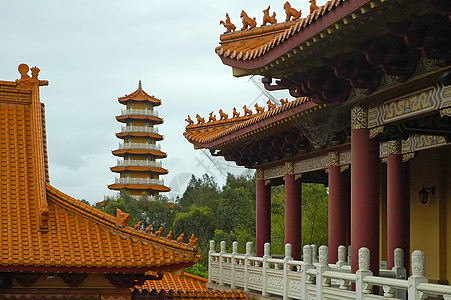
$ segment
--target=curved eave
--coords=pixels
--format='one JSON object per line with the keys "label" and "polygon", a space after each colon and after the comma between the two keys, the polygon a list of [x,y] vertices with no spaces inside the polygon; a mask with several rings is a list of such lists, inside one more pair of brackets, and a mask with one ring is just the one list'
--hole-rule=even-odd
{"label": "curved eave", "polygon": [[118,101],[122,104],[127,105],[125,104],[136,102],[143,103],[148,102],[152,104],[153,106],[157,106],[161,105],[161,101],[157,99],[150,98],[144,99],[140,99],[125,97],[123,98],[118,98]]}
{"label": "curved eave", "polygon": [[129,121],[134,121],[132,120],[141,121],[149,121],[153,123],[154,124],[163,124],[163,119],[155,116],[139,115],[119,115],[121,116],[116,116],[116,120],[123,123],[127,123]]}
{"label": "curved eave", "polygon": [[171,188],[164,186],[155,185],[139,184],[112,184],[107,186],[110,189],[117,190],[126,189],[131,190],[144,191],[149,190],[159,192],[169,192]]}
{"label": "curved eave", "polygon": [[293,118],[293,116],[298,116],[305,113],[310,109],[314,110],[322,106],[316,104],[312,101],[308,101],[299,105],[266,118],[261,119],[249,125],[236,130],[229,133],[225,135],[219,135],[208,140],[203,141],[195,140],[187,138],[189,142],[193,144],[196,149],[203,149],[201,148],[212,149],[217,148],[218,146],[235,142],[242,139],[261,131],[274,126],[274,124],[278,124],[287,123],[289,119]]}
{"label": "curved eave", "polygon": [[135,166],[115,166],[110,168],[110,170],[113,172],[119,173],[124,171],[143,172],[148,172],[160,174],[167,174],[168,172],[169,171],[165,169],[160,167],[153,167]]}
{"label": "curved eave", "polygon": [[136,137],[145,137],[152,138],[159,141],[164,139],[164,137],[162,135],[154,133],[138,132],[120,132],[115,134],[117,138]]}
{"label": "curved eave", "polygon": [[268,65],[272,62],[291,51],[293,49],[314,36],[326,28],[333,25],[338,21],[350,14],[357,9],[372,1],[370,0],[348,0],[335,7],[333,11],[322,16],[304,28],[299,32],[262,55],[258,57],[247,60],[240,60],[220,55],[220,59],[224,64],[235,68],[249,71],[252,70],[262,68]]}
{"label": "curved eave", "polygon": [[166,153],[158,150],[140,149],[119,149],[111,151],[113,152],[111,153],[116,156],[123,157],[128,154],[129,155],[151,155],[159,159],[168,157]]}

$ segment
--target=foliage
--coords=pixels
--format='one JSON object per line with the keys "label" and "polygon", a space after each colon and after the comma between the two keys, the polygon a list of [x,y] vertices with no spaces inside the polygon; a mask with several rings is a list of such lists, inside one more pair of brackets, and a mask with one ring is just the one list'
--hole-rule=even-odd
{"label": "foliage", "polygon": [[207,174],[203,174],[202,178],[196,178],[193,174],[184,193],[182,197],[183,198],[179,198],[180,204],[182,211],[188,211],[192,205],[196,205],[198,207],[206,206],[215,211],[217,204],[217,200],[219,196],[220,192],[219,188],[213,177]]}
{"label": "foliage", "polygon": [[159,196],[154,200],[144,194],[139,197],[138,199],[129,195],[126,191],[121,191],[117,198],[111,197],[107,197],[103,203],[102,207],[98,202],[95,207],[103,210],[110,215],[116,216],[116,209],[118,208],[123,211],[130,214],[130,219],[128,223],[129,226],[133,226],[142,220],[141,226],[143,230],[151,224],[155,230],[161,226],[165,228],[165,232],[169,232],[176,214],[179,210],[179,206],[169,202],[166,196]]}
{"label": "foliage", "polygon": [[198,263],[192,266],[185,269],[185,272],[201,277],[208,279],[208,268]]}

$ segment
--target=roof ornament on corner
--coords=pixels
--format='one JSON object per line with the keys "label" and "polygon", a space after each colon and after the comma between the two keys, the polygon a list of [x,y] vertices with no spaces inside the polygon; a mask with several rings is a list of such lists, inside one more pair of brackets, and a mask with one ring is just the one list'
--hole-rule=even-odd
{"label": "roof ornament on corner", "polygon": [[256,19],[255,17],[251,19],[244,10],[242,10],[240,16],[242,18],[242,22],[243,26],[241,29],[241,30],[245,30],[249,27],[251,29],[256,27],[257,23],[256,24]]}
{"label": "roof ornament on corner", "polygon": [[288,22],[293,18],[292,20],[296,20],[300,18],[301,16],[301,8],[298,12],[294,7],[293,9],[288,1],[286,1],[283,7],[285,11],[286,15],[286,17],[285,21]]}
{"label": "roof ornament on corner", "polygon": [[29,76],[28,73],[30,69],[28,65],[24,63],[23,63],[18,66],[18,70],[21,76],[21,78],[17,80],[16,81],[17,85],[19,89],[31,89],[36,86],[47,86],[49,81],[45,80],[39,80],[38,77],[40,70],[38,67],[32,67],[31,70],[32,77]]}
{"label": "roof ornament on corner", "polygon": [[220,20],[219,24],[222,24],[226,29],[227,30],[223,33],[229,33],[236,30],[236,26],[232,23],[231,22],[230,18],[227,12],[226,15],[226,21]]}

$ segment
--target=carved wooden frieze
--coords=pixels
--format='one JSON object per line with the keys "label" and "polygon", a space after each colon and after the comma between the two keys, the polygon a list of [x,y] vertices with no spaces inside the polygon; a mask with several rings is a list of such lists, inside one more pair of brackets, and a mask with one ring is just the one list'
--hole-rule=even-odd
{"label": "carved wooden frieze", "polygon": [[444,136],[420,135],[411,135],[408,139],[401,142],[395,141],[381,142],[379,149],[379,157],[382,159],[386,158],[390,153],[398,154],[402,154],[404,162],[409,160],[413,158],[415,152],[431,148],[438,147],[448,144]]}
{"label": "carved wooden frieze", "polygon": [[285,173],[285,165],[283,164],[284,165],[279,165],[274,167],[268,168],[264,170],[264,179],[267,180],[277,178],[284,177]]}
{"label": "carved wooden frieze", "polygon": [[440,86],[442,85],[437,85],[409,95],[371,105],[369,108],[369,128],[373,128],[418,115],[428,112],[437,110],[451,106],[451,88]]}
{"label": "carved wooden frieze", "polygon": [[351,150],[349,149],[340,153],[340,165],[349,165],[351,162]]}
{"label": "carved wooden frieze", "polygon": [[411,135],[407,140],[403,141],[403,150],[405,149],[404,153],[418,151],[436,147],[441,146],[447,144],[446,138],[442,136],[422,135]]}
{"label": "carved wooden frieze", "polygon": [[328,168],[329,163],[329,159],[328,155],[322,155],[324,156],[320,156],[300,161],[294,163],[294,173],[296,174],[305,173],[309,172]]}

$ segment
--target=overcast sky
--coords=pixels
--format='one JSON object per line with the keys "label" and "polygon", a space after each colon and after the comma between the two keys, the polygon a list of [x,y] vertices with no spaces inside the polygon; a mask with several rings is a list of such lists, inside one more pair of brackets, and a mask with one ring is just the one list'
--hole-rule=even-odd
{"label": "overcast sky", "polygon": [[[115,118],[125,106],[118,103],[117,98],[136,90],[140,79],[146,92],[162,100],[162,105],[156,109],[165,122],[157,127],[165,138],[160,144],[169,157],[161,161],[170,173],[162,177],[172,190],[169,196],[175,197],[182,194],[191,175],[200,176],[205,173],[213,176],[221,186],[228,171],[239,175],[246,170],[224,160],[210,157],[206,151],[196,150],[183,136],[187,115],[208,117],[208,112],[222,109],[230,115],[234,106],[238,108],[257,102],[262,106],[267,99],[249,78],[233,78],[230,66],[224,66],[213,50],[219,45],[219,36],[225,29],[219,24],[227,11],[238,29],[242,26],[239,16],[242,8],[261,25],[262,10],[271,4],[271,12],[275,10],[279,22],[284,21],[283,0],[275,1],[250,0],[246,1],[219,1],[207,0],[189,1],[119,0],[89,1],[28,1],[2,1],[1,8],[0,80],[16,80],[19,76],[17,66],[22,63],[41,68],[39,79],[49,80],[49,86],[41,88],[41,101],[45,103],[50,177],[51,185],[78,199],[85,199],[92,203],[103,200],[104,196],[117,194],[106,187],[119,175],[110,171],[110,167],[116,165],[117,158],[111,154],[121,140],[115,137],[121,125]],[[290,1],[293,7],[302,9],[304,18],[308,9],[308,0]],[[318,0],[318,6],[326,1]]]}

